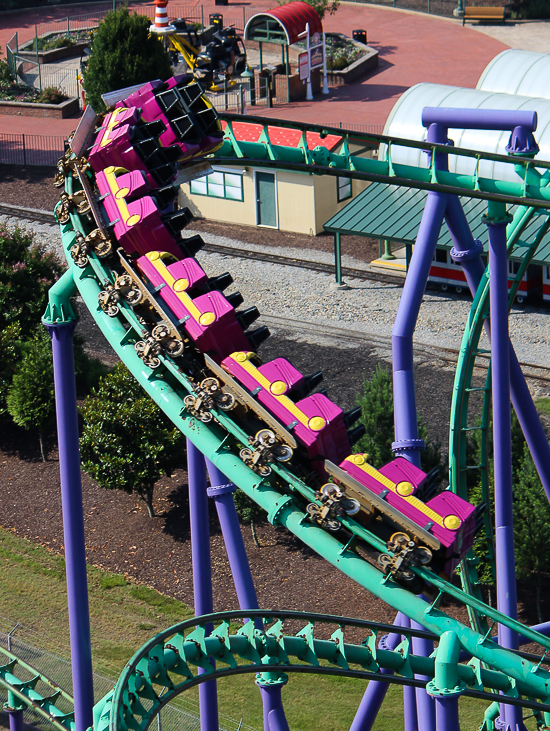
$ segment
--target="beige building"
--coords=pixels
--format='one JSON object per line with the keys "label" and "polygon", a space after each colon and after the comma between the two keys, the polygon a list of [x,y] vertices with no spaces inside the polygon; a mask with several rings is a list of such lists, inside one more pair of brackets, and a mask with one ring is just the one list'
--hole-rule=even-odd
{"label": "beige building", "polygon": [[[242,225],[261,226],[304,234],[314,235],[323,232],[323,224],[366,187],[368,183],[344,177],[336,177],[289,171],[257,168],[239,165],[237,160],[234,165],[216,167],[211,175],[180,185],[179,207],[187,206],[196,217]],[[238,141],[255,141],[257,129],[261,126],[238,122],[232,126]],[[313,140],[314,144],[321,144],[331,151],[338,151],[342,139],[332,134],[325,138]],[[285,140],[276,141],[271,134],[271,144],[292,144],[295,136],[289,133],[296,132],[296,143],[300,136],[298,130],[285,130]]]}

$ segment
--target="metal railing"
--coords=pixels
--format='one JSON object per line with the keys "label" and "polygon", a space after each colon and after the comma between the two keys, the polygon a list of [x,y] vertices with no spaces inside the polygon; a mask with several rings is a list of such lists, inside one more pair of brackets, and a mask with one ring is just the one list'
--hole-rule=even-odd
{"label": "metal railing", "polygon": [[47,166],[55,166],[64,152],[65,138],[61,137],[21,134],[0,134],[0,163],[12,165]]}
{"label": "metal railing", "polygon": [[41,92],[45,89],[51,87],[57,88],[70,98],[76,98],[80,97],[79,91],[78,70],[74,68],[60,68],[54,64],[41,64],[19,56],[12,55],[12,60],[15,65],[15,72],[17,79],[30,88],[35,89]]}
{"label": "metal railing", "polygon": [[[22,625],[12,623],[0,616],[0,648],[5,648],[55,682],[68,693],[72,695],[72,678],[69,647],[60,645]],[[199,711],[198,702],[186,697],[179,697],[163,709],[157,722],[150,727],[160,731],[200,731]],[[119,676],[118,670],[108,662],[94,663],[93,683],[95,700],[99,700],[112,689]],[[259,731],[236,719],[220,714],[220,731]],[[41,731],[51,730],[51,726],[37,713],[28,707],[24,713],[24,722]],[[0,687],[0,722],[2,718],[2,702],[7,701],[7,691]]]}
{"label": "metal railing", "polygon": [[[387,7],[410,10],[443,16],[452,17],[457,9],[459,4],[458,0],[352,0],[350,1],[365,4],[372,4]],[[504,3],[500,0],[468,0],[468,5],[475,6],[497,6],[501,7]]]}

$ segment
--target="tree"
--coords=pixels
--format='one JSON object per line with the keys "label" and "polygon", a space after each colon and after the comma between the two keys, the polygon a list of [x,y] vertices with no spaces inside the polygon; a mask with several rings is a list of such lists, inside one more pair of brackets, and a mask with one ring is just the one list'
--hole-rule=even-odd
{"label": "tree", "polygon": [[27,339],[39,323],[46,307],[49,288],[58,278],[62,270],[54,255],[46,252],[44,248],[35,243],[34,235],[18,227],[11,229],[0,223],[0,331],[14,323],[19,323],[21,338]]}
{"label": "tree", "polygon": [[87,100],[96,112],[105,111],[105,105],[100,97],[104,93],[157,79],[167,80],[172,74],[169,55],[164,47],[162,38],[150,32],[151,20],[145,16],[130,13],[126,6],[114,11],[110,11],[99,25],[92,41],[90,58],[83,72],[84,84]]}
{"label": "tree", "polygon": [[108,375],[101,379],[99,385],[85,401],[80,411],[84,421],[83,433],[80,441],[82,466],[103,488],[123,490],[129,494],[136,493],[146,504],[150,517],[154,517],[153,502],[154,484],[165,474],[169,475],[184,461],[185,443],[182,433],[174,428],[158,407],[144,391],[123,364],[118,364]]}
{"label": "tree", "polygon": [[518,477],[514,492],[514,522],[516,573],[518,577],[534,581],[536,588],[536,605],[539,623],[543,621],[541,606],[541,584],[542,574],[550,571],[550,544],[547,538],[547,533],[550,522],[550,505],[539,478],[527,445],[525,443],[517,473]]}
{"label": "tree", "polygon": [[26,429],[36,429],[38,433],[42,460],[46,461],[43,438],[44,430],[53,419],[55,412],[53,372],[53,367],[50,342],[38,336],[23,345],[23,357],[13,377],[12,383],[7,395],[7,404],[8,410],[16,424]]}
{"label": "tree", "polygon": [[[308,4],[316,11],[322,21],[327,12],[332,15],[336,12],[340,4],[340,0],[303,0]],[[293,2],[293,0],[285,0],[287,1],[278,0],[278,5],[284,5],[289,3],[287,2]]]}
{"label": "tree", "polygon": [[[359,422],[365,425],[366,432],[354,447],[354,452],[365,452],[374,466],[379,467],[395,458],[391,448],[394,437],[394,416],[392,380],[388,369],[378,364],[372,377],[368,379],[363,376],[363,393],[357,396],[356,403],[361,406],[362,412]],[[446,458],[442,453],[442,447],[438,437],[434,440],[429,438],[427,427],[422,417],[419,417],[419,437],[425,441],[426,446],[421,455],[422,468],[427,474],[435,467],[439,467],[441,474],[446,464]]]}

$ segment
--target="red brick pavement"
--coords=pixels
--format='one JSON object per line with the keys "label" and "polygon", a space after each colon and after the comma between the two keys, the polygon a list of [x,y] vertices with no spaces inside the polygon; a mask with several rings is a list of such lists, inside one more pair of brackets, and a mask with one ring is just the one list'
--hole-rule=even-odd
{"label": "red brick pavement", "polygon": [[[425,14],[343,2],[336,14],[325,18],[324,26],[327,31],[338,31],[351,35],[352,29],[363,28],[367,30],[369,44],[380,52],[380,61],[378,70],[359,83],[332,89],[327,97],[318,94],[312,102],[299,102],[258,112],[271,117],[323,124],[354,123],[382,126],[394,104],[405,90],[417,83],[429,82],[474,88],[480,75],[490,59],[507,48],[504,44],[471,28],[463,27],[460,21]],[[34,24],[57,18],[91,11],[89,6],[72,7],[68,9],[60,7],[2,16],[0,20],[0,45],[4,45],[16,30],[23,36],[31,37],[34,31]],[[0,133],[16,132],[50,135],[66,135],[76,126],[76,120],[54,120],[6,116],[0,115]],[[211,12],[221,11],[228,18],[241,16],[243,7],[260,11],[273,7],[273,0],[255,0],[251,2],[231,2],[229,6],[221,8],[211,0],[203,0],[205,17]],[[193,0],[185,5],[199,5],[201,0]]]}

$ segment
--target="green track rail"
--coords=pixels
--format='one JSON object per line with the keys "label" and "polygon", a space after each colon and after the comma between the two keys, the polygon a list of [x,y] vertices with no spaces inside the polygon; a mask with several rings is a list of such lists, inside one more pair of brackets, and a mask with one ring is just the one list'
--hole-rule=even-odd
{"label": "green track rail", "polygon": [[[428,658],[412,654],[413,637],[438,638],[427,632],[399,629],[402,639],[395,651],[377,648],[377,632],[393,633],[396,629],[389,625],[318,614],[259,610],[212,614],[187,620],[156,635],[137,652],[125,667],[115,687],[94,708],[94,731],[145,731],[155,716],[175,697],[186,690],[208,680],[239,674],[255,673],[260,684],[287,682],[284,673],[292,672],[351,677],[424,687],[427,681],[415,679],[415,674],[435,679],[438,652]],[[463,694],[492,701],[500,700],[546,713],[550,713],[550,706],[531,697],[527,702],[517,696],[532,692],[521,682],[517,682],[505,673],[483,668],[476,659],[466,664],[452,663]],[[236,631],[236,622],[245,618],[261,619],[263,629],[256,628],[258,622],[249,621]],[[360,644],[346,641],[346,634],[364,635]],[[215,629],[208,635],[208,627],[214,623]],[[392,675],[382,674],[382,670],[391,670]]]}
{"label": "green track rail", "polygon": [[[74,731],[75,727],[74,718],[74,701],[72,697],[47,677],[9,651],[0,648],[0,685],[8,691],[8,706],[12,709],[30,708],[51,724],[59,731]],[[63,705],[71,710],[61,710],[56,704],[60,701],[64,701]],[[41,692],[36,691],[37,686]]]}
{"label": "green track rail", "polygon": [[[316,125],[247,116],[244,120],[240,115],[220,114],[226,125],[223,145],[210,160],[214,165],[234,164],[236,159],[241,164],[323,175],[341,176],[347,173],[353,178],[502,202],[510,205],[514,204],[546,208],[550,207],[550,162],[482,152],[432,143],[361,133]],[[471,175],[436,170],[435,161],[437,152],[471,159],[475,171]],[[394,147],[425,150],[432,153],[429,168],[420,168],[394,162],[392,156]],[[512,166],[519,178],[518,182],[485,179],[478,173],[481,161],[501,162]],[[339,154],[333,153],[320,146],[310,149],[308,145],[307,132],[317,132],[323,137],[335,134],[343,139]],[[301,138],[296,148],[272,144],[271,129],[288,128],[300,130]],[[237,140],[233,127],[237,122],[261,125],[258,142],[245,142]],[[373,159],[350,154],[350,146],[359,143],[371,149],[385,147],[385,160]]]}

